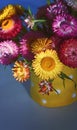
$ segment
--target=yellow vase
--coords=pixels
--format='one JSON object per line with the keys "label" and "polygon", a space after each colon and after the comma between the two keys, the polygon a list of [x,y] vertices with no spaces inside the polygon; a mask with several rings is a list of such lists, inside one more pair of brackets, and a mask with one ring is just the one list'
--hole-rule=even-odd
{"label": "yellow vase", "polygon": [[75,89],[75,85],[73,81],[75,81],[76,85],[77,83],[77,69],[74,69],[64,66],[63,71],[63,73],[67,74],[72,80],[66,78],[65,81],[65,86],[64,88],[63,81],[60,77],[57,77],[52,83],[52,84],[54,87],[56,91],[51,91],[48,96],[48,94],[43,94],[39,92],[39,82],[41,81],[34,73],[33,71],[31,74],[31,85],[30,94],[33,100],[37,102],[39,105],[47,107],[56,107],[65,106],[70,104],[76,101],[77,101],[77,86]]}

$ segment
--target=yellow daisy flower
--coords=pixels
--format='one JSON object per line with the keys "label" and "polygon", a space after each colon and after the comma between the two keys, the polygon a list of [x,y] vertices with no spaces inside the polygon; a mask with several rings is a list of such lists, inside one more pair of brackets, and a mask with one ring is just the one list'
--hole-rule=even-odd
{"label": "yellow daisy flower", "polygon": [[30,74],[30,70],[28,66],[28,64],[27,66],[24,62],[20,61],[16,61],[13,68],[12,69],[14,78],[19,81],[22,82],[27,80],[28,78],[29,80]]}
{"label": "yellow daisy flower", "polygon": [[18,15],[22,14],[23,10],[21,6],[19,5],[14,5],[10,4],[8,5],[1,10],[0,13],[0,21],[4,19],[8,18],[16,14],[20,14]]}
{"label": "yellow daisy flower", "polygon": [[58,74],[61,72],[63,65],[60,61],[55,50],[51,50],[47,49],[45,52],[41,52],[35,55],[35,59],[34,59],[32,64],[35,74],[40,78],[44,80],[46,79],[46,80],[55,78],[57,75]]}
{"label": "yellow daisy flower", "polygon": [[32,52],[36,54],[37,53],[42,52],[40,51],[45,51],[47,49],[51,49],[51,46],[52,40],[47,38],[40,38],[36,40],[35,39],[35,43],[34,41],[31,46],[32,48]]}
{"label": "yellow daisy flower", "polygon": [[2,20],[15,14],[16,12],[16,11],[13,5],[10,4],[8,5],[1,10],[0,13],[0,20]]}

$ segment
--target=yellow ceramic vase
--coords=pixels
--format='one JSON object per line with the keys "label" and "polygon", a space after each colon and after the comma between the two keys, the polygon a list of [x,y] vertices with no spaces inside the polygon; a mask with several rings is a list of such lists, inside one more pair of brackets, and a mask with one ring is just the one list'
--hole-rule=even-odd
{"label": "yellow ceramic vase", "polygon": [[74,69],[64,66],[63,71],[63,73],[68,74],[66,75],[72,79],[73,80],[71,80],[67,78],[64,80],[65,84],[65,88],[63,82],[63,80],[59,77],[55,78],[53,82],[52,83],[52,84],[54,87],[56,91],[51,91],[48,96],[48,94],[43,94],[39,92],[39,82],[41,81],[34,73],[33,71],[31,74],[31,85],[30,94],[33,100],[37,102],[40,105],[46,107],[58,107],[65,106],[71,104],[76,101],[77,101],[77,87],[74,86],[77,84],[77,69]]}

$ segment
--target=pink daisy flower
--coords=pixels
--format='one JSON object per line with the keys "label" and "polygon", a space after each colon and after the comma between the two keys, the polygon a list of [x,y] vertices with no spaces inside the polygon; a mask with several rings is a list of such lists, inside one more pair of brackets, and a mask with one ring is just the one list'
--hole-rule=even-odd
{"label": "pink daisy flower", "polygon": [[53,32],[59,36],[60,37],[71,37],[69,36],[76,37],[77,35],[77,19],[73,17],[70,15],[58,15],[58,17],[57,15],[53,21],[52,26]]}
{"label": "pink daisy flower", "polygon": [[14,18],[9,18],[2,21],[0,28],[0,38],[4,40],[13,38],[18,35],[18,34],[21,30],[22,26],[21,21],[18,17],[12,17]]}
{"label": "pink daisy flower", "polygon": [[70,67],[75,68],[77,67],[77,39],[67,39],[69,40],[65,40],[62,44],[60,44],[59,52],[58,52],[60,60],[66,65]]}
{"label": "pink daisy flower", "polygon": [[7,40],[7,41],[0,42],[0,63],[4,65],[7,65],[11,63],[15,60],[17,59],[19,51],[18,50],[18,45],[17,47],[16,43],[11,40]]}

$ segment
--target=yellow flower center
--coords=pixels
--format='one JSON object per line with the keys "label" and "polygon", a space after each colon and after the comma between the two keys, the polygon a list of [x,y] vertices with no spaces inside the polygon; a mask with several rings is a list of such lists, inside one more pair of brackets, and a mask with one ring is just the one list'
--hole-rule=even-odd
{"label": "yellow flower center", "polygon": [[50,70],[54,69],[55,65],[55,60],[54,62],[53,58],[49,57],[44,57],[41,62],[41,67],[46,71],[52,71]]}
{"label": "yellow flower center", "polygon": [[6,19],[8,20],[4,20],[2,23],[2,29],[6,31],[12,29],[14,25],[14,21],[11,19]]}

